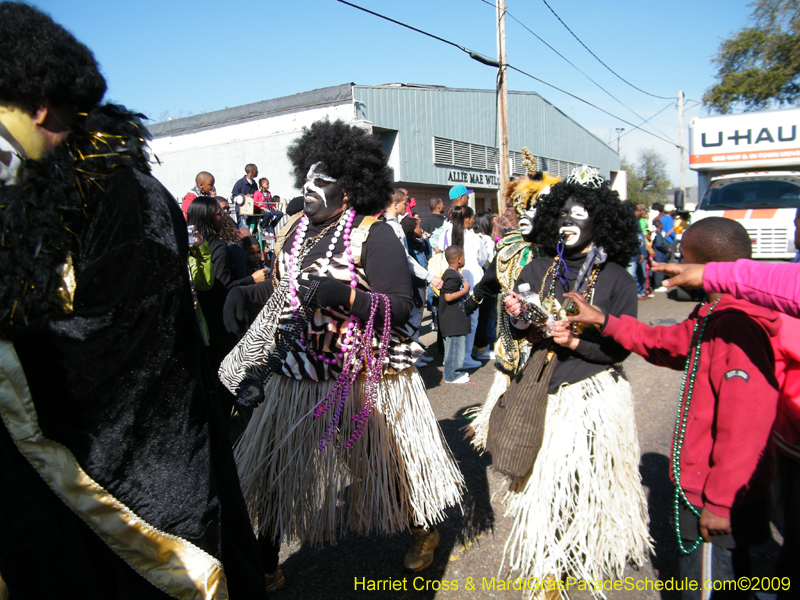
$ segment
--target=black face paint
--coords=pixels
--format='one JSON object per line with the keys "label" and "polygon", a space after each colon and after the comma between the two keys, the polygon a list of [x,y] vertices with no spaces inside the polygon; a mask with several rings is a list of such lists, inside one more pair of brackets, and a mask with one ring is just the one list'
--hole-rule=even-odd
{"label": "black face paint", "polygon": [[588,248],[592,241],[592,232],[593,220],[586,210],[584,206],[573,198],[569,198],[561,209],[557,221],[557,225],[559,234],[566,234],[565,248],[567,254],[578,254],[583,252]]}

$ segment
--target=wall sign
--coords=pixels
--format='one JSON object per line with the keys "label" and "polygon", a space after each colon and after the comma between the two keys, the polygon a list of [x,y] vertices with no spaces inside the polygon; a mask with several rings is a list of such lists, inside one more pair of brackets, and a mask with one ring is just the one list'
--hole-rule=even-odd
{"label": "wall sign", "polygon": [[456,169],[447,170],[448,175],[447,180],[448,184],[452,185],[463,184],[467,186],[490,188],[495,189],[499,189],[500,185],[500,178],[496,174],[486,173]]}

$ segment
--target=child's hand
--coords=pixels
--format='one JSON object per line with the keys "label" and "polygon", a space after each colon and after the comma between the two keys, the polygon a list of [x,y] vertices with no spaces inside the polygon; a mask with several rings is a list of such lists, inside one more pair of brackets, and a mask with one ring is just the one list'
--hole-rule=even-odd
{"label": "child's hand", "polygon": [[729,518],[724,517],[714,514],[708,508],[703,508],[699,522],[700,535],[707,544],[712,542],[711,536],[727,534],[731,534],[731,523]]}
{"label": "child's hand", "polygon": [[567,317],[568,323],[577,322],[602,326],[605,321],[605,314],[588,303],[581,295],[574,292],[564,293],[564,297],[573,301],[579,307],[579,314]]}
{"label": "child's hand", "polygon": [[703,276],[705,264],[692,264],[662,263],[654,262],[652,266],[653,271],[666,273],[672,277],[662,282],[665,287],[673,287],[678,286],[701,289],[703,288]]}
{"label": "child's hand", "polygon": [[553,327],[552,332],[553,341],[560,346],[566,347],[572,350],[576,349],[580,341],[580,339],[573,334],[568,321],[556,321]]}
{"label": "child's hand", "polygon": [[522,297],[515,292],[509,290],[507,295],[504,301],[504,306],[506,311],[510,316],[514,318],[519,318],[521,311],[521,305],[520,301]]}
{"label": "child's hand", "polygon": [[463,286],[462,284],[463,289],[467,290],[467,292],[470,288],[470,285],[468,280],[465,277],[463,280]]}

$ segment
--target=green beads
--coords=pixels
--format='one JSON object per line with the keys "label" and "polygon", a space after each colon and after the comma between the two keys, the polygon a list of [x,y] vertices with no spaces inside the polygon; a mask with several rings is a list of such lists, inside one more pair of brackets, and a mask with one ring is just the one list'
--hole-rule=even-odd
{"label": "green beads", "polygon": [[[679,549],[684,554],[691,554],[702,543],[702,538],[698,538],[688,550],[683,543],[680,531],[680,505],[682,500],[697,518],[701,516],[688,500],[681,486],[681,475],[680,460],[686,429],[693,390],[700,361],[703,336],[710,317],[719,300],[718,298],[710,307],[704,319],[696,321],[693,329],[692,338],[683,374],[673,440],[672,460],[673,476],[675,481],[674,514],[676,532]],[[701,306],[705,306],[705,301]]]}

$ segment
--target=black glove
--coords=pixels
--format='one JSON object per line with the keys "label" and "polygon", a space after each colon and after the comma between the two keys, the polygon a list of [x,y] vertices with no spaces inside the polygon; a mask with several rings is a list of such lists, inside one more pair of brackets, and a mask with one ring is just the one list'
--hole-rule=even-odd
{"label": "black glove", "polygon": [[474,295],[470,295],[465,302],[464,309],[466,315],[470,315],[480,308],[481,303],[475,299]]}
{"label": "black glove", "polygon": [[248,408],[253,408],[259,405],[264,399],[264,390],[260,382],[251,380],[246,380],[242,382],[237,391],[236,398],[237,403]]}
{"label": "black glove", "polygon": [[343,307],[349,304],[350,300],[351,288],[348,284],[332,278],[313,275],[308,275],[307,278],[301,277],[298,282],[304,299],[306,298],[309,284],[313,281],[319,282],[314,303],[314,308],[327,307]]}
{"label": "black glove", "polygon": [[223,310],[223,324],[228,332],[236,334],[240,337],[247,330],[248,324],[247,302],[243,292],[239,287],[234,287],[229,292],[226,299]]}

